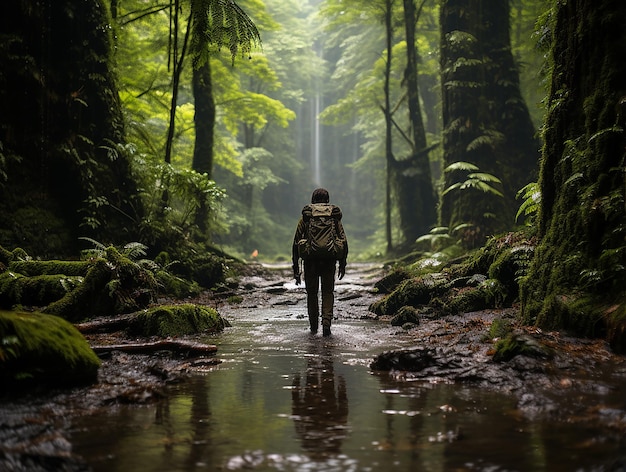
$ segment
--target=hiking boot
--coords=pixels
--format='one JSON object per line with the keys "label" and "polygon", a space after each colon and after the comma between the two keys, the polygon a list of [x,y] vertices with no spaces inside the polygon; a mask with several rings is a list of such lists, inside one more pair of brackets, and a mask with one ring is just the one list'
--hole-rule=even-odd
{"label": "hiking boot", "polygon": [[330,336],[331,335],[331,331],[329,326],[324,326],[323,329],[323,336],[326,337]]}

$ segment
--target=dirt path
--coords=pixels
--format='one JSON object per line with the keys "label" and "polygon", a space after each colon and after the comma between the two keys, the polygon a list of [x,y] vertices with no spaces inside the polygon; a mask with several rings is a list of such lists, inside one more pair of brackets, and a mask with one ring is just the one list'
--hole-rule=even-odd
{"label": "dirt path", "polygon": [[[389,326],[387,320],[381,320],[371,338],[358,341],[375,350],[376,340],[381,340],[380,346],[391,344],[383,337],[396,337],[402,340],[403,350],[389,353],[381,358],[391,369],[387,375],[400,379],[428,382],[456,382],[478,389],[490,389],[510,394],[516,398],[519,414],[531,418],[540,417],[555,421],[583,423],[600,431],[604,440],[623,441],[626,430],[626,363],[624,357],[612,354],[604,342],[570,338],[560,333],[547,333],[534,329],[520,328],[519,333],[531,347],[537,347],[538,356],[517,355],[507,362],[494,362],[492,357],[494,341],[487,336],[493,319],[514,318],[515,309],[477,312],[441,318],[423,318],[419,325],[407,330]],[[66,391],[4,397],[0,408],[0,470],[77,470],[86,470],[85,464],[72,455],[66,431],[74,418],[104,411],[119,404],[138,404],[156,401],[163,397],[168,384],[183,381],[188,375],[211,368],[219,359],[219,350],[217,356],[192,360],[159,355],[151,356],[114,353],[104,359],[97,384],[90,387]],[[218,296],[208,292],[189,302],[214,306],[236,322],[235,311],[270,306],[290,306],[294,316],[301,318],[303,331],[307,328],[304,288],[294,286],[288,266],[275,266],[252,271],[240,280],[239,287],[231,293]],[[343,321],[375,319],[367,307],[379,297],[371,290],[382,273],[380,267],[369,264],[349,265],[345,278],[336,285],[335,324],[340,337]],[[225,300],[234,295],[242,297],[236,309]],[[117,334],[105,341],[116,342]],[[93,343],[102,344],[102,339],[91,339]],[[188,339],[192,341],[202,338],[196,336]]]}

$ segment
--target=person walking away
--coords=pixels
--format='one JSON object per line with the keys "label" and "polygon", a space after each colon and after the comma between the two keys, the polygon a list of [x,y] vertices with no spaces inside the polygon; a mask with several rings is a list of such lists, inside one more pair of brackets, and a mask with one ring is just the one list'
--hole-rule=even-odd
{"label": "person walking away", "polygon": [[330,336],[334,305],[334,289],[337,261],[338,263],[338,277],[340,281],[345,275],[348,251],[348,245],[341,219],[342,213],[339,207],[329,203],[330,199],[328,191],[322,187],[313,191],[310,204],[304,206],[294,237],[292,251],[293,274],[297,285],[301,284],[300,259],[304,262],[304,278],[307,295],[307,309],[311,333],[316,334],[318,330],[320,312],[318,294],[321,283],[321,317],[323,332],[323,336]]}

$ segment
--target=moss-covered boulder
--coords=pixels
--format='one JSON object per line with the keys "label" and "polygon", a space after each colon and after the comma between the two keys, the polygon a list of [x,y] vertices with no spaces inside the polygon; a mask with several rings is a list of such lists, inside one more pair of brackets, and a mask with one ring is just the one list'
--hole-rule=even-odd
{"label": "moss-covered boulder", "polygon": [[132,319],[127,330],[130,335],[168,337],[210,332],[217,332],[222,330],[230,324],[213,308],[191,304],[184,304],[180,305],[173,305],[159,306],[138,312]]}
{"label": "moss-covered boulder", "polygon": [[409,306],[416,307],[428,304],[433,297],[437,296],[446,290],[447,284],[447,280],[440,278],[433,274],[406,280],[399,285],[393,292],[382,299],[372,304],[369,309],[377,315],[392,315],[405,306]]}
{"label": "moss-covered boulder", "polygon": [[409,306],[405,306],[400,308],[393,318],[391,319],[390,324],[393,326],[403,326],[408,323],[415,325],[418,325],[420,322],[419,310],[417,308]]}
{"label": "moss-covered boulder", "polygon": [[85,339],[72,324],[58,317],[39,313],[12,312],[0,311],[0,384],[7,386],[34,385],[47,384],[57,386],[72,386],[96,382],[100,361],[90,347]]}
{"label": "moss-covered boulder", "polygon": [[546,359],[551,358],[553,354],[550,349],[531,336],[525,334],[511,333],[506,337],[498,341],[494,346],[495,350],[493,357],[494,362],[507,362],[515,357],[519,355],[530,357]]}
{"label": "moss-covered boulder", "polygon": [[388,273],[375,283],[374,287],[378,293],[385,294],[389,294],[399,286],[404,281],[413,277],[409,270],[403,267],[396,267]]}
{"label": "moss-covered boulder", "polygon": [[82,277],[61,275],[39,275],[28,277],[16,272],[10,270],[0,273],[0,308],[9,309],[16,305],[24,305],[41,307],[45,306],[62,298],[70,291],[82,283]]}

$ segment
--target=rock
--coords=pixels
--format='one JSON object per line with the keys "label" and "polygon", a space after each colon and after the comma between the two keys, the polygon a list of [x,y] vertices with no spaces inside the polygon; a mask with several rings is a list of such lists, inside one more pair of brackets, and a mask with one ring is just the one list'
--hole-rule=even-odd
{"label": "rock", "polygon": [[386,351],[375,357],[374,361],[369,365],[372,370],[385,371],[393,370],[408,371],[419,371],[432,366],[436,363],[433,351],[427,348],[417,348],[409,350]]}
{"label": "rock", "polygon": [[80,332],[70,323],[56,316],[39,313],[9,312],[0,312],[0,385],[9,386],[51,384],[57,386],[72,386],[96,382],[100,361]]}
{"label": "rock", "polygon": [[402,326],[407,323],[412,323],[418,325],[420,320],[419,319],[419,310],[411,306],[403,306],[395,315],[391,320],[390,323],[393,326]]}

